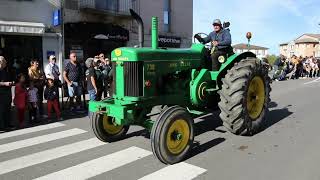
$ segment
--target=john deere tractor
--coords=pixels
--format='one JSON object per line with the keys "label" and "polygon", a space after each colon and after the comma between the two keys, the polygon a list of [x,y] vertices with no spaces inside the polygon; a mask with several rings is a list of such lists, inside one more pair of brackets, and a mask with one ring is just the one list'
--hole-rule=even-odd
{"label": "john deere tractor", "polygon": [[[166,164],[174,164],[185,159],[192,147],[195,134],[194,129],[194,118],[212,112],[212,107],[219,107],[221,111],[220,116],[224,126],[232,133],[239,135],[251,135],[258,132],[265,121],[268,110],[270,87],[270,79],[268,75],[268,71],[252,52],[246,52],[239,54],[230,53],[218,59],[222,63],[219,71],[211,71],[211,66],[206,62],[210,62],[209,56],[210,52],[203,44],[195,43],[189,48],[183,49],[167,49],[158,47],[158,17],[152,17],[152,47],[143,47],[143,23],[140,16],[131,10],[131,15],[137,20],[139,27],[139,37],[140,47],[124,47],[113,50],[111,56],[113,67],[113,97],[99,101],[89,101],[89,110],[94,114],[90,117],[93,131],[98,139],[105,142],[112,142],[123,139],[131,125],[140,125],[150,132],[151,145],[154,155],[162,162]],[[154,106],[163,107],[155,120],[149,116]]]}

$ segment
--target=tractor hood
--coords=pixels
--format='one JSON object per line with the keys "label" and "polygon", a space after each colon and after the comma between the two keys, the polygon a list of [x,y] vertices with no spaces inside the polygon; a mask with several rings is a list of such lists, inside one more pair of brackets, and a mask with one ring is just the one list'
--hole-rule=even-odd
{"label": "tractor hood", "polygon": [[183,60],[188,60],[201,59],[205,52],[205,46],[201,44],[193,44],[191,48],[168,49],[164,49],[142,48],[132,48],[126,47],[118,48],[112,51],[111,56],[111,60],[114,61],[147,61],[158,60],[156,61],[163,60],[176,60],[181,58]]}

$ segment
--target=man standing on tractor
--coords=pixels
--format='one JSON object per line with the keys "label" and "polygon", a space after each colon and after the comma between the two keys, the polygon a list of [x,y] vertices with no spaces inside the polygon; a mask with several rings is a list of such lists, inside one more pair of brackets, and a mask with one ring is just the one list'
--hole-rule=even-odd
{"label": "man standing on tractor", "polygon": [[224,56],[224,58],[226,58],[225,56],[229,53],[230,53],[234,52],[231,46],[232,41],[231,39],[231,35],[228,29],[224,29],[220,20],[216,18],[213,22],[213,27],[214,31],[209,34],[210,35],[204,38],[201,38],[199,34],[196,34],[194,37],[200,42],[204,44],[211,42],[212,44],[211,56],[212,62],[212,70],[217,72],[220,68],[221,63],[217,60],[220,56]]}

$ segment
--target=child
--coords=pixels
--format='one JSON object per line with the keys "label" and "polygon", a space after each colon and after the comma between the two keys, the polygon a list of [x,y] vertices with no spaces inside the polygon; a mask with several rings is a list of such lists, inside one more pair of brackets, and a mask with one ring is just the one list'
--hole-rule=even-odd
{"label": "child", "polygon": [[44,92],[44,96],[47,101],[48,112],[48,116],[49,120],[51,118],[51,114],[52,108],[53,107],[55,111],[57,116],[57,120],[64,120],[61,117],[61,113],[59,109],[59,98],[58,89],[55,84],[53,78],[49,78],[47,79],[48,83],[47,86]]}
{"label": "child", "polygon": [[23,122],[24,124],[24,116],[26,108],[27,102],[27,91],[25,85],[25,77],[23,74],[19,74],[17,77],[18,82],[15,87],[15,92],[14,103],[17,109],[18,115],[19,124],[19,128],[23,128],[24,127]]}
{"label": "child", "polygon": [[29,109],[29,113],[30,123],[38,122],[37,119],[37,113],[38,105],[37,107],[38,99],[38,89],[35,87],[33,82],[31,80],[30,85],[30,86],[28,90],[28,97]]}

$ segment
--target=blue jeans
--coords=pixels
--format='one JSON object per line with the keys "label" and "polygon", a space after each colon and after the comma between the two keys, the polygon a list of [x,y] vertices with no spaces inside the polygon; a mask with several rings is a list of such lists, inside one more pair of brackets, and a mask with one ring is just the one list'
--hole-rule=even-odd
{"label": "blue jeans", "polygon": [[80,96],[82,95],[82,89],[81,84],[80,84],[77,82],[72,82],[72,84],[70,87],[68,84],[68,89],[69,97]]}
{"label": "blue jeans", "polygon": [[96,99],[97,94],[95,90],[94,89],[92,90],[88,90],[90,100],[95,101],[93,100],[97,100]]}
{"label": "blue jeans", "polygon": [[[95,89],[91,90],[88,90],[90,101],[95,101],[96,99],[97,94],[95,90]],[[91,113],[89,109],[88,114],[89,118],[91,118],[93,114],[92,111]]]}

